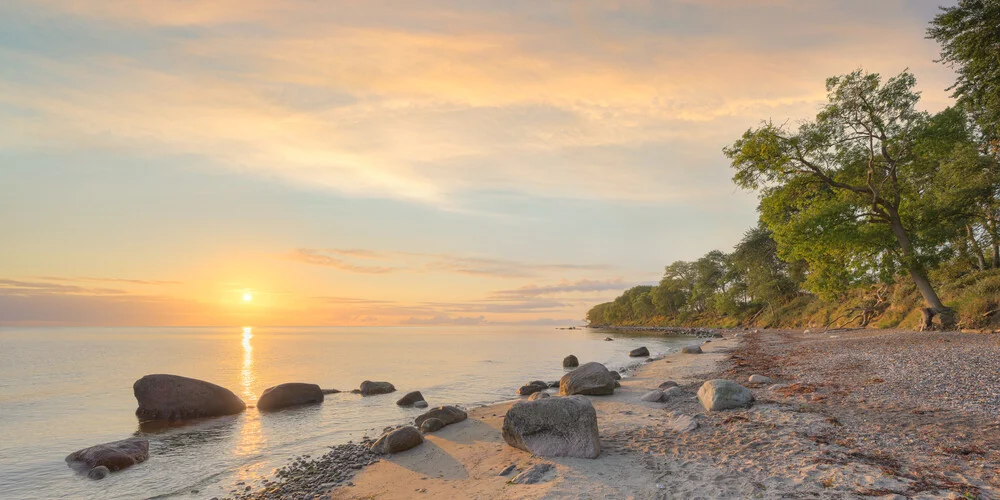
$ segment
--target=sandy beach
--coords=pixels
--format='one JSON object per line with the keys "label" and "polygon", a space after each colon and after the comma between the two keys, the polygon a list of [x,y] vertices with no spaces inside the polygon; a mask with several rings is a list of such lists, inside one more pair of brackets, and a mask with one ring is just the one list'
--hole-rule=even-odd
{"label": "sandy beach", "polygon": [[[641,366],[612,396],[590,397],[598,413],[602,450],[598,459],[542,458],[508,446],[500,437],[504,414],[513,402],[473,409],[466,420],[429,435],[421,446],[386,458],[360,472],[350,483],[319,495],[336,499],[472,498],[476,499],[569,498],[995,498],[998,490],[997,449],[997,335],[859,331],[825,334],[788,332],[732,333],[703,345],[704,354],[673,354]],[[757,400],[751,408],[708,413],[697,403],[696,390],[706,379],[727,378],[751,387]],[[640,397],[666,380],[678,381],[684,393],[664,403],[641,402]],[[539,484],[510,484],[510,478],[538,462],[554,465]],[[963,377],[939,373],[953,365],[952,355],[977,361],[982,373]],[[699,424],[694,431],[679,433],[669,427],[677,415],[691,415]],[[923,372],[938,374],[943,391],[922,390]],[[746,383],[750,373],[774,377],[774,383],[754,385]],[[506,477],[498,474],[513,463],[517,470]],[[976,353],[989,358],[990,362],[969,357]]]}

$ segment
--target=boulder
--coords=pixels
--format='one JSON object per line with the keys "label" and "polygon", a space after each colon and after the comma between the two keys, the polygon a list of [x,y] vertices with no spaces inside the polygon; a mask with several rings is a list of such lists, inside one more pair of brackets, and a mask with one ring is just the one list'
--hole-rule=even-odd
{"label": "boulder", "polygon": [[99,466],[90,470],[87,475],[89,479],[100,480],[106,477],[110,474],[110,470],[105,466]]}
{"label": "boulder", "polygon": [[549,382],[548,383],[548,388],[558,388],[560,384],[560,382],[558,381],[551,381]]}
{"label": "boulder", "polygon": [[418,429],[413,426],[404,426],[399,428],[388,431],[383,434],[371,445],[371,452],[378,454],[389,454],[402,452],[415,447],[423,442],[423,437]]}
{"label": "boulder", "polygon": [[753,402],[754,398],[751,392],[746,388],[731,381],[720,379],[706,381],[698,391],[698,399],[707,411],[716,411],[749,406]]}
{"label": "boulder", "polygon": [[621,380],[622,376],[621,375],[618,371],[610,371],[610,373],[615,380]]}
{"label": "boulder", "polygon": [[445,426],[444,422],[437,418],[429,418],[420,423],[420,429],[425,433],[435,432],[435,431],[439,430]]}
{"label": "boulder", "polygon": [[640,400],[646,402],[660,402],[664,400],[664,392],[660,390],[653,390],[641,396]]}
{"label": "boulder", "polygon": [[546,463],[541,463],[533,466],[522,472],[513,478],[510,482],[513,484],[536,484],[542,481],[545,475],[553,468],[552,464]]}
{"label": "boulder", "polygon": [[336,389],[322,389],[322,392],[324,395],[335,394],[342,392]]}
{"label": "boulder", "polygon": [[658,388],[662,390],[668,389],[672,387],[676,387],[680,384],[672,380],[667,380],[659,385]]}
{"label": "boulder", "polygon": [[521,396],[525,396],[533,394],[543,390],[547,387],[538,386],[538,385],[529,384],[523,386],[518,389],[517,394]]}
{"label": "boulder", "polygon": [[650,355],[649,350],[644,346],[632,350],[628,353],[630,357],[644,357]]}
{"label": "boulder", "polygon": [[682,348],[682,353],[691,354],[699,354],[704,353],[699,345],[695,345],[693,346],[686,346]]}
{"label": "boulder", "polygon": [[560,395],[608,395],[613,394],[616,381],[604,365],[596,362],[589,362],[566,374],[560,379]]}
{"label": "boulder", "polygon": [[542,399],[550,397],[550,395],[546,392],[536,392],[529,397],[528,400],[534,401],[535,400]]}
{"label": "boulder", "polygon": [[227,415],[239,413],[246,409],[246,404],[232,392],[225,388],[205,381],[170,374],[154,374],[145,376],[134,382],[133,391],[138,403],[136,416],[144,420],[178,420]]}
{"label": "boulder", "polygon": [[391,393],[396,391],[395,387],[390,382],[376,382],[365,380],[360,384],[360,394],[363,396],[367,396]]}
{"label": "boulder", "polygon": [[604,341],[614,341],[614,339],[610,337],[606,337],[605,336]]}
{"label": "boulder", "polygon": [[272,411],[291,406],[320,403],[324,401],[324,395],[322,390],[317,384],[299,383],[286,383],[265,389],[258,400],[257,407],[260,411]]}
{"label": "boulder", "polygon": [[761,375],[756,374],[749,376],[749,383],[754,384],[768,384],[773,383],[773,379],[769,377]]}
{"label": "boulder", "polygon": [[506,476],[508,475],[516,469],[516,464],[510,464],[499,473],[498,476]]}
{"label": "boulder", "polygon": [[580,396],[571,396],[562,398],[549,398],[532,401],[521,401],[514,404],[505,415],[501,435],[510,446],[527,451],[537,456],[558,457],[597,458],[600,453],[600,440],[596,412],[588,398]]}
{"label": "boulder", "polygon": [[110,471],[118,471],[147,460],[149,455],[149,441],[145,439],[136,439],[132,438],[98,445],[83,449],[70,454],[65,459],[69,466],[79,470],[90,470],[101,466],[105,467]]}
{"label": "boulder", "polygon": [[397,400],[396,404],[399,406],[413,406],[416,402],[425,400],[420,391],[413,391],[408,393],[398,400]]}
{"label": "boulder", "polygon": [[440,406],[426,412],[415,418],[415,425],[421,426],[424,421],[430,418],[436,418],[442,421],[446,425],[450,425],[464,420],[468,417],[466,412],[454,406]]}
{"label": "boulder", "polygon": [[564,358],[563,363],[563,368],[574,368],[579,366],[578,358],[574,355],[569,355]]}
{"label": "boulder", "polygon": [[416,408],[426,408],[430,405],[424,400],[420,400],[415,402],[414,401],[413,407]]}

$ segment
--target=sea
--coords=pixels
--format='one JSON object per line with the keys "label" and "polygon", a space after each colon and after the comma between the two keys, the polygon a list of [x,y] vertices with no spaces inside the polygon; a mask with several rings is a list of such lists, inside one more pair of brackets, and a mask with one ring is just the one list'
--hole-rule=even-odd
{"label": "sea", "polygon": [[[296,456],[308,454],[319,458],[332,446],[368,436],[377,437],[383,427],[409,422],[424,410],[398,407],[394,401],[410,390],[419,390],[432,407],[447,404],[469,408],[514,399],[517,388],[532,380],[557,381],[567,370],[560,365],[566,355],[575,354],[581,362],[600,361],[610,369],[628,370],[643,361],[628,357],[629,350],[645,345],[654,356],[670,353],[696,341],[689,337],[621,333],[586,328],[560,329],[550,326],[487,325],[456,327],[232,327],[0,328],[0,499],[154,499],[226,497],[233,488],[270,474]],[[262,414],[252,407],[242,414],[177,425],[139,425],[132,385],[141,376],[157,373],[175,374],[209,381],[230,389],[251,406],[267,387],[288,382],[306,382],[345,392],[328,395],[322,404]],[[149,460],[96,482],[70,468],[63,459],[74,450],[135,436],[150,439]],[[365,380],[392,382],[397,393],[365,397],[348,392]]]}

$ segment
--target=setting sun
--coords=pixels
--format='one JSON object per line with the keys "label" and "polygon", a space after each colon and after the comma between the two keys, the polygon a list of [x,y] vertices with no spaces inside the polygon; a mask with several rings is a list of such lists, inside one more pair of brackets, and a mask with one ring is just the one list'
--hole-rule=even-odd
{"label": "setting sun", "polygon": [[253,294],[250,292],[245,292],[243,295],[243,301],[248,303],[252,301],[253,299]]}

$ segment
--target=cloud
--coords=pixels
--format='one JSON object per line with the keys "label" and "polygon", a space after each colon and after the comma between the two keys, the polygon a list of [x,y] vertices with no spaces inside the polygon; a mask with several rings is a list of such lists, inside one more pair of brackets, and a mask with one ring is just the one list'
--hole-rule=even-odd
{"label": "cloud", "polygon": [[80,277],[61,277],[43,276],[36,279],[48,281],[67,282],[101,282],[118,283],[138,285],[171,285],[182,284],[178,281],[164,280],[150,280],[134,279],[112,278]]}
{"label": "cloud", "polygon": [[468,317],[456,317],[444,315],[437,315],[426,318],[411,317],[403,321],[402,324],[407,325],[475,325],[488,323],[484,316]]}
{"label": "cloud", "polygon": [[125,290],[104,288],[90,288],[73,285],[68,285],[40,282],[30,282],[6,279],[0,279],[0,295],[15,296],[28,296],[46,294],[101,295],[113,295],[124,294]]}
{"label": "cloud", "polygon": [[304,249],[297,249],[287,256],[289,259],[308,264],[329,267],[342,271],[354,273],[367,274],[384,274],[394,272],[396,268],[380,266],[365,266],[352,264],[343,260],[322,253],[318,250]]}
{"label": "cloud", "polygon": [[514,299],[552,295],[560,295],[568,293],[587,293],[624,290],[627,286],[621,278],[604,280],[580,280],[573,282],[563,280],[557,284],[544,286],[532,285],[527,285],[516,289],[495,291],[492,295],[497,298]]}

